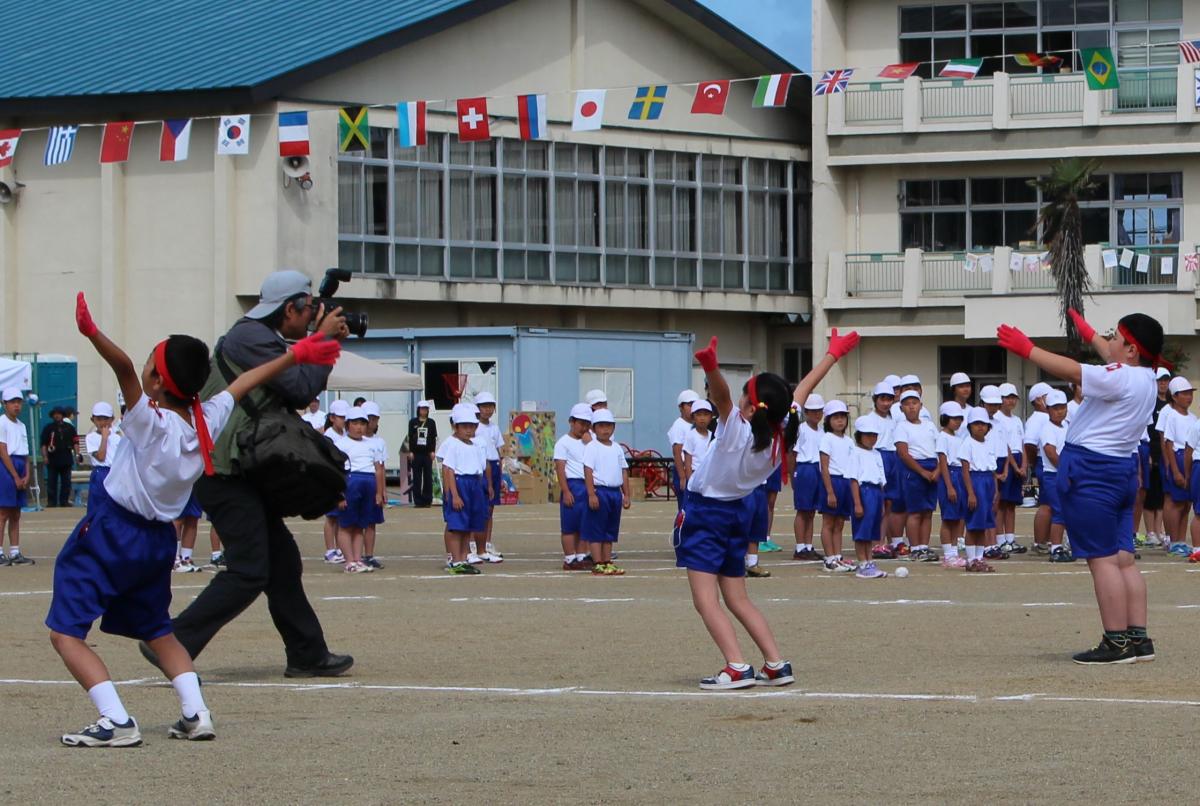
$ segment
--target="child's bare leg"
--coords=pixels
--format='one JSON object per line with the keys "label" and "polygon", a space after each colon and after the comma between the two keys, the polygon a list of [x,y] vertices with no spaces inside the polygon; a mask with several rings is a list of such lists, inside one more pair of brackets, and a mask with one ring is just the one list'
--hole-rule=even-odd
{"label": "child's bare leg", "polygon": [[[1086,561],[1093,578],[1094,589],[1104,630],[1118,632],[1129,628],[1129,598],[1125,575],[1119,564],[1119,554],[1107,557],[1090,558]],[[1144,600],[1145,590],[1144,581],[1141,585],[1141,592]]]}
{"label": "child's bare leg", "polygon": [[376,540],[376,526],[372,525],[365,528],[363,532],[363,541],[364,545],[363,552],[364,556],[374,556],[374,552]]}
{"label": "child's bare leg", "polygon": [[339,529],[337,519],[333,517],[325,517],[323,534],[326,552],[331,551],[337,547],[337,537]]}
{"label": "child's bare leg", "polygon": [[561,533],[561,544],[564,556],[570,556],[577,553],[578,533]]}
{"label": "child's bare leg", "polygon": [[352,530],[344,527],[340,527],[337,532],[337,539],[338,547],[345,558],[347,565],[358,561],[353,555],[353,537]]}
{"label": "child's bare leg", "polygon": [[89,647],[85,640],[63,634],[52,630],[50,636],[51,644],[62,659],[67,669],[81,686],[86,690],[111,678],[106,666],[96,652]]}
{"label": "child's bare leg", "polygon": [[759,610],[747,596],[745,577],[729,577],[717,576],[721,593],[725,600],[725,604],[747,631],[762,653],[765,660],[770,663],[778,663],[781,659],[776,640],[766,619]]}
{"label": "child's bare leg", "polygon": [[1126,594],[1126,605],[1128,625],[1146,627],[1148,618],[1147,587],[1143,576],[1130,553],[1121,551],[1117,554],[1118,565],[1124,581]]}
{"label": "child's bare leg", "polygon": [[7,524],[11,510],[8,508],[0,508],[0,551],[2,551],[4,546],[4,540]]}
{"label": "child's bare leg", "polygon": [[350,530],[350,539],[351,549],[353,553],[353,562],[361,563],[363,555],[364,539],[364,529],[355,527]]}
{"label": "child's bare leg", "polygon": [[[721,606],[718,590],[718,576],[688,569],[688,578],[693,604],[713,640],[727,663],[745,663],[732,621]],[[729,602],[729,593],[725,600]]]}
{"label": "child's bare leg", "polygon": [[[821,522],[821,540],[823,550],[827,558],[837,555],[839,546],[834,543],[834,533],[836,516],[823,514]],[[840,545],[840,533],[838,536],[838,542]]]}
{"label": "child's bare leg", "polygon": [[20,548],[20,526],[21,512],[20,508],[8,508],[7,527],[10,551],[11,550]]}
{"label": "child's bare leg", "polygon": [[767,539],[769,542],[772,532],[775,509],[778,493],[774,492],[767,492]]}
{"label": "child's bare leg", "polygon": [[796,545],[811,543],[813,535],[813,525],[815,517],[815,513],[797,511],[794,520],[794,534]]}

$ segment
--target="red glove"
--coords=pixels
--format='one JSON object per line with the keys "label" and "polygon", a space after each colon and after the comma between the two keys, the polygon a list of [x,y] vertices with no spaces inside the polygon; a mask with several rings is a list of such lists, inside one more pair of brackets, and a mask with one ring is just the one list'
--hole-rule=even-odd
{"label": "red glove", "polygon": [[832,328],[830,335],[830,341],[828,349],[828,354],[832,356],[836,361],[853,351],[858,345],[860,338],[856,331],[852,331],[843,336],[839,336],[837,328]]}
{"label": "red glove", "polygon": [[718,339],[713,335],[707,347],[694,353],[694,356],[705,372],[711,372],[717,370],[719,364],[716,351]]}
{"label": "red glove", "polygon": [[100,332],[92,318],[87,304],[83,292],[77,292],[76,318],[77,326],[80,333],[89,338]]}
{"label": "red glove", "polygon": [[1087,322],[1079,312],[1072,308],[1068,310],[1068,314],[1075,326],[1079,334],[1082,341],[1090,343],[1096,334],[1096,330]]}
{"label": "red glove", "polygon": [[1019,329],[1002,323],[997,330],[998,343],[1002,347],[1028,360],[1034,346],[1033,342]]}
{"label": "red glove", "polygon": [[340,355],[341,347],[339,342],[328,338],[322,333],[318,332],[310,335],[294,344],[291,349],[298,364],[312,364],[332,366]]}

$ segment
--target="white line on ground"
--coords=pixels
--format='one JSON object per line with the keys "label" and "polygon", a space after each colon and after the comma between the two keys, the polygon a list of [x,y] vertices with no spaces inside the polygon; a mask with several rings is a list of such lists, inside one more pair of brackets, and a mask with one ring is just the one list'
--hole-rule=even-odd
{"label": "white line on ground", "polygon": [[321,597],[321,601],[335,601],[358,600],[377,600],[381,597],[373,595],[359,595],[357,596],[327,596]]}
{"label": "white line on ground", "polygon": [[476,602],[525,603],[564,602],[597,603],[624,602],[633,602],[639,600],[633,597],[622,598],[564,597],[508,597],[480,596],[478,597],[456,597],[448,600],[453,603]]}

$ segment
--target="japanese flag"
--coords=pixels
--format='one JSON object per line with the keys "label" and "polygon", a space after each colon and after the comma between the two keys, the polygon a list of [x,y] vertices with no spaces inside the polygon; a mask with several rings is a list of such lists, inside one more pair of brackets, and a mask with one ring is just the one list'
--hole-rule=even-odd
{"label": "japanese flag", "polygon": [[592,131],[601,129],[606,91],[604,90],[584,90],[576,92],[572,125],[572,131]]}

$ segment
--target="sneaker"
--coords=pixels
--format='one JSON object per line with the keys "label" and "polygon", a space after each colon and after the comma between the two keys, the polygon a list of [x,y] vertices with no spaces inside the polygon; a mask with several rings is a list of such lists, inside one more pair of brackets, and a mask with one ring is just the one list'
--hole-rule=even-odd
{"label": "sneaker", "polygon": [[1001,547],[997,545],[989,547],[984,551],[984,558],[991,560],[1008,560],[1010,555]]}
{"label": "sneaker", "polygon": [[937,562],[938,560],[937,554],[931,549],[926,548],[912,553],[910,559],[919,562]]}
{"label": "sneaker", "polygon": [[967,560],[963,556],[946,557],[944,556],[941,561],[942,568],[957,569],[965,568],[967,564]]}
{"label": "sneaker", "polygon": [[868,562],[859,566],[856,572],[856,577],[863,579],[874,579],[887,577],[887,573],[877,568],[874,562]]}
{"label": "sneaker", "polygon": [[724,669],[710,677],[703,678],[700,682],[700,688],[706,690],[730,690],[754,687],[757,683],[754,670],[751,666],[744,670],[737,670],[728,665]]}
{"label": "sneaker", "polygon": [[897,558],[895,553],[889,546],[881,545],[873,548],[871,553],[872,559],[881,559],[888,560]]}
{"label": "sneaker", "polygon": [[1200,549],[1197,549],[1190,554],[1189,554],[1187,559],[1189,563],[1195,563],[1200,562]]}
{"label": "sneaker", "polygon": [[190,559],[185,561],[181,560],[177,562],[174,568],[174,573],[194,573],[201,572],[202,568],[197,567]]}
{"label": "sneaker", "polygon": [[1186,543],[1180,542],[1170,544],[1168,551],[1169,554],[1177,556],[1187,557],[1192,553],[1190,548]]}
{"label": "sneaker", "polygon": [[1017,542],[1008,542],[1005,548],[1006,551],[1011,554],[1024,554],[1028,552],[1028,548],[1025,546]]}
{"label": "sneaker", "polygon": [[907,557],[911,554],[911,550],[908,544],[903,542],[892,547],[895,557],[900,558]]}
{"label": "sneaker", "polygon": [[108,717],[100,717],[96,722],[75,733],[64,734],[61,738],[62,745],[73,747],[129,747],[142,745],[142,738],[136,722],[131,716],[125,725],[116,725]]}
{"label": "sneaker", "polygon": [[2,550],[0,550],[0,567],[9,565],[9,561],[7,555],[4,554]]}
{"label": "sneaker", "polygon": [[372,555],[364,555],[363,559],[363,563],[371,569],[383,569],[384,565]]}
{"label": "sneaker", "polygon": [[795,561],[819,561],[824,559],[824,555],[812,549],[805,549],[794,551],[792,559]]}
{"label": "sneaker", "polygon": [[446,573],[453,575],[479,575],[481,571],[465,562],[458,562],[447,565],[445,569]]}
{"label": "sneaker", "polygon": [[1141,639],[1129,639],[1137,662],[1150,662],[1155,660],[1156,656],[1152,639],[1146,638]]}
{"label": "sneaker", "polygon": [[466,562],[469,564],[474,565],[482,564],[484,561],[479,555],[474,552],[469,552],[467,558]]}
{"label": "sneaker", "polygon": [[601,563],[594,563],[590,570],[592,575],[602,576],[606,574],[607,564]]}
{"label": "sneaker", "polygon": [[979,561],[975,560],[969,560],[964,567],[964,571],[970,573],[974,573],[979,572]]}
{"label": "sneaker", "polygon": [[1076,664],[1084,665],[1124,664],[1138,662],[1132,642],[1127,640],[1120,644],[1111,641],[1108,636],[1104,636],[1099,644],[1094,648],[1074,655],[1072,659]]}
{"label": "sneaker", "polygon": [[1032,547],[1033,553],[1039,555],[1048,555],[1050,552],[1050,547],[1048,544],[1040,543],[1034,543]]}
{"label": "sneaker", "polygon": [[503,562],[503,556],[494,554],[489,551],[484,551],[486,552],[479,557],[483,562],[497,564]]}
{"label": "sneaker", "polygon": [[792,684],[795,680],[790,662],[784,662],[780,668],[773,669],[765,664],[755,676],[756,683],[760,685],[778,687]]}
{"label": "sneaker", "polygon": [[223,553],[218,553],[211,556],[209,562],[205,567],[220,570],[226,568],[227,566]]}
{"label": "sneaker", "polygon": [[1052,551],[1049,556],[1049,562],[1054,563],[1068,563],[1075,562],[1075,559],[1071,553],[1065,548],[1061,547]]}
{"label": "sneaker", "polygon": [[981,573],[994,573],[996,569],[984,560],[980,559],[975,561],[976,565],[975,571]]}
{"label": "sneaker", "polygon": [[1156,544],[1150,541],[1147,534],[1135,533],[1134,536],[1134,546],[1137,548],[1145,548]]}
{"label": "sneaker", "polygon": [[35,560],[29,558],[18,552],[18,553],[8,555],[8,564],[12,566],[23,565],[31,565],[36,564]]}
{"label": "sneaker", "polygon": [[759,542],[758,547],[760,552],[764,552],[768,553],[779,552],[783,550],[781,546],[775,543],[768,538],[767,540]]}
{"label": "sneaker", "polygon": [[373,572],[371,571],[375,570],[363,563],[347,563],[344,568],[344,573],[351,573],[356,574]]}
{"label": "sneaker", "polygon": [[340,550],[334,549],[335,550],[326,551],[324,555],[324,562],[328,564],[345,564],[345,558]]}
{"label": "sneaker", "polygon": [[195,716],[190,718],[183,716],[168,729],[169,738],[195,741],[203,741],[215,739],[215,733],[210,712],[206,710],[201,710]]}
{"label": "sneaker", "polygon": [[620,576],[625,575],[626,571],[612,563],[605,564],[605,576]]}
{"label": "sneaker", "polygon": [[767,578],[771,576],[770,571],[766,569],[760,564],[754,564],[756,565],[746,567],[746,577],[763,578]]}
{"label": "sneaker", "polygon": [[844,558],[838,560],[839,565],[844,567],[848,571],[856,571],[858,566],[856,562],[845,560]]}
{"label": "sneaker", "polygon": [[499,561],[503,561],[503,554],[496,548],[492,542],[487,542],[485,545],[485,553],[490,554],[496,557],[500,558]]}
{"label": "sneaker", "polygon": [[855,570],[854,568],[841,561],[834,559],[824,559],[823,564],[824,570],[829,572],[840,573],[851,572]]}
{"label": "sneaker", "polygon": [[589,555],[575,561],[574,564],[577,567],[573,570],[590,571],[595,565],[594,561]]}

